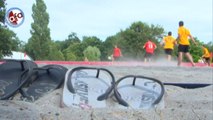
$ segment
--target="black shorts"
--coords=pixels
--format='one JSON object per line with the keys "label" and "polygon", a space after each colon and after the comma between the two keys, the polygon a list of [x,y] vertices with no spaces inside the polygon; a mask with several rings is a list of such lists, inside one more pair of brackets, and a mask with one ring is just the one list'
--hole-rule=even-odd
{"label": "black shorts", "polygon": [[120,57],[118,56],[113,56],[114,60],[115,61],[119,61],[120,59]]}
{"label": "black shorts", "polygon": [[189,47],[190,49],[189,45],[181,45],[181,43],[178,47],[178,52],[182,52],[186,53],[189,52]]}
{"label": "black shorts", "polygon": [[144,56],[146,58],[151,58],[153,55],[153,53],[148,53],[146,52]]}
{"label": "black shorts", "polygon": [[165,53],[165,54],[169,55],[173,55],[172,54],[173,49],[164,49]]}
{"label": "black shorts", "polygon": [[203,57],[203,60],[204,58],[207,63],[208,61],[209,63],[210,59],[209,57]]}

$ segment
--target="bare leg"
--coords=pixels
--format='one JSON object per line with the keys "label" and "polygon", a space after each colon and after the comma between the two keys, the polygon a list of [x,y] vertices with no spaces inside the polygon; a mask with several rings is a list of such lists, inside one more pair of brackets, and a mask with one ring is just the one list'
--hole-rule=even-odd
{"label": "bare leg", "polygon": [[208,63],[208,66],[210,66],[210,60]]}
{"label": "bare leg", "polygon": [[144,59],[144,62],[147,62],[146,56]]}
{"label": "bare leg", "polygon": [[192,66],[195,66],[195,62],[194,64],[193,59],[189,52],[188,52],[184,54],[186,55],[186,56],[189,61],[191,62]]}
{"label": "bare leg", "polygon": [[178,54],[178,65],[179,67],[182,61],[182,58],[183,54],[184,53],[180,52]]}
{"label": "bare leg", "polygon": [[211,64],[210,58],[208,61],[207,59],[207,63],[209,67]]}
{"label": "bare leg", "polygon": [[171,55],[167,55],[167,60],[170,61],[171,61]]}

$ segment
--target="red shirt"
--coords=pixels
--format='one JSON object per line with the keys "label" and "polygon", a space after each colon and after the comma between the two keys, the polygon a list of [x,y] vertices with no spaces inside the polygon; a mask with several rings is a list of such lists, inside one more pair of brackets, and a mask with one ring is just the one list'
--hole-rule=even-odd
{"label": "red shirt", "polygon": [[147,53],[152,53],[150,54],[154,53],[154,51],[156,47],[155,43],[154,43],[150,41],[149,41],[145,43],[144,47]]}
{"label": "red shirt", "polygon": [[116,57],[120,57],[121,56],[121,52],[119,48],[114,48],[113,52],[113,56]]}

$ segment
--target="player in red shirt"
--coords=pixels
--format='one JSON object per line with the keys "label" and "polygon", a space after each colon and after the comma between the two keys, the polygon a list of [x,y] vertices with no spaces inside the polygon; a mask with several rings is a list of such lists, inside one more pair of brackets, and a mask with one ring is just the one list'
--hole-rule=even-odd
{"label": "player in red shirt", "polygon": [[151,62],[151,59],[152,55],[153,57],[154,51],[157,47],[155,43],[150,40],[148,40],[144,45],[143,47],[146,51],[144,58],[144,61],[147,62],[147,57],[149,62],[150,60]]}
{"label": "player in red shirt", "polygon": [[118,46],[116,44],[113,50],[113,58],[115,61],[119,60],[119,59],[122,55],[120,48],[116,47]]}

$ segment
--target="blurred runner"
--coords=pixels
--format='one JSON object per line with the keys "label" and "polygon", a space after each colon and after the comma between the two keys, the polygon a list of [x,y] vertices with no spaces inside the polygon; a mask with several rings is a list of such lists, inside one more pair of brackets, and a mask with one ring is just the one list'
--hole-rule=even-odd
{"label": "blurred runner", "polygon": [[118,61],[122,55],[120,48],[117,47],[117,45],[115,45],[113,51],[113,61]]}
{"label": "blurred runner", "polygon": [[203,52],[202,59],[204,60],[204,64],[205,62],[209,67],[210,65],[210,61],[211,63],[210,58],[210,53],[208,49],[203,45],[202,46]]}
{"label": "blurred runner", "polygon": [[168,32],[168,36],[164,37],[162,42],[161,45],[164,45],[164,49],[165,53],[167,56],[167,60],[170,61],[171,61],[172,51],[173,53],[174,45],[176,44],[176,40],[175,39],[172,35],[172,32]]}
{"label": "blurred runner", "polygon": [[146,52],[144,58],[144,62],[147,62],[147,60],[150,62],[153,55],[154,55],[154,51],[157,47],[155,43],[150,40],[149,40],[144,44],[143,48],[144,48]]}
{"label": "blurred runner", "polygon": [[188,60],[191,62],[192,66],[195,66],[195,62],[194,64],[193,59],[190,53],[189,52],[190,43],[188,37],[192,39],[191,40],[195,43],[194,44],[198,45],[197,44],[194,39],[190,32],[187,28],[184,27],[184,23],[185,22],[181,21],[179,23],[178,33],[178,37],[177,40],[179,41],[178,52],[178,66],[180,66],[182,62],[183,57],[183,53],[184,53]]}

